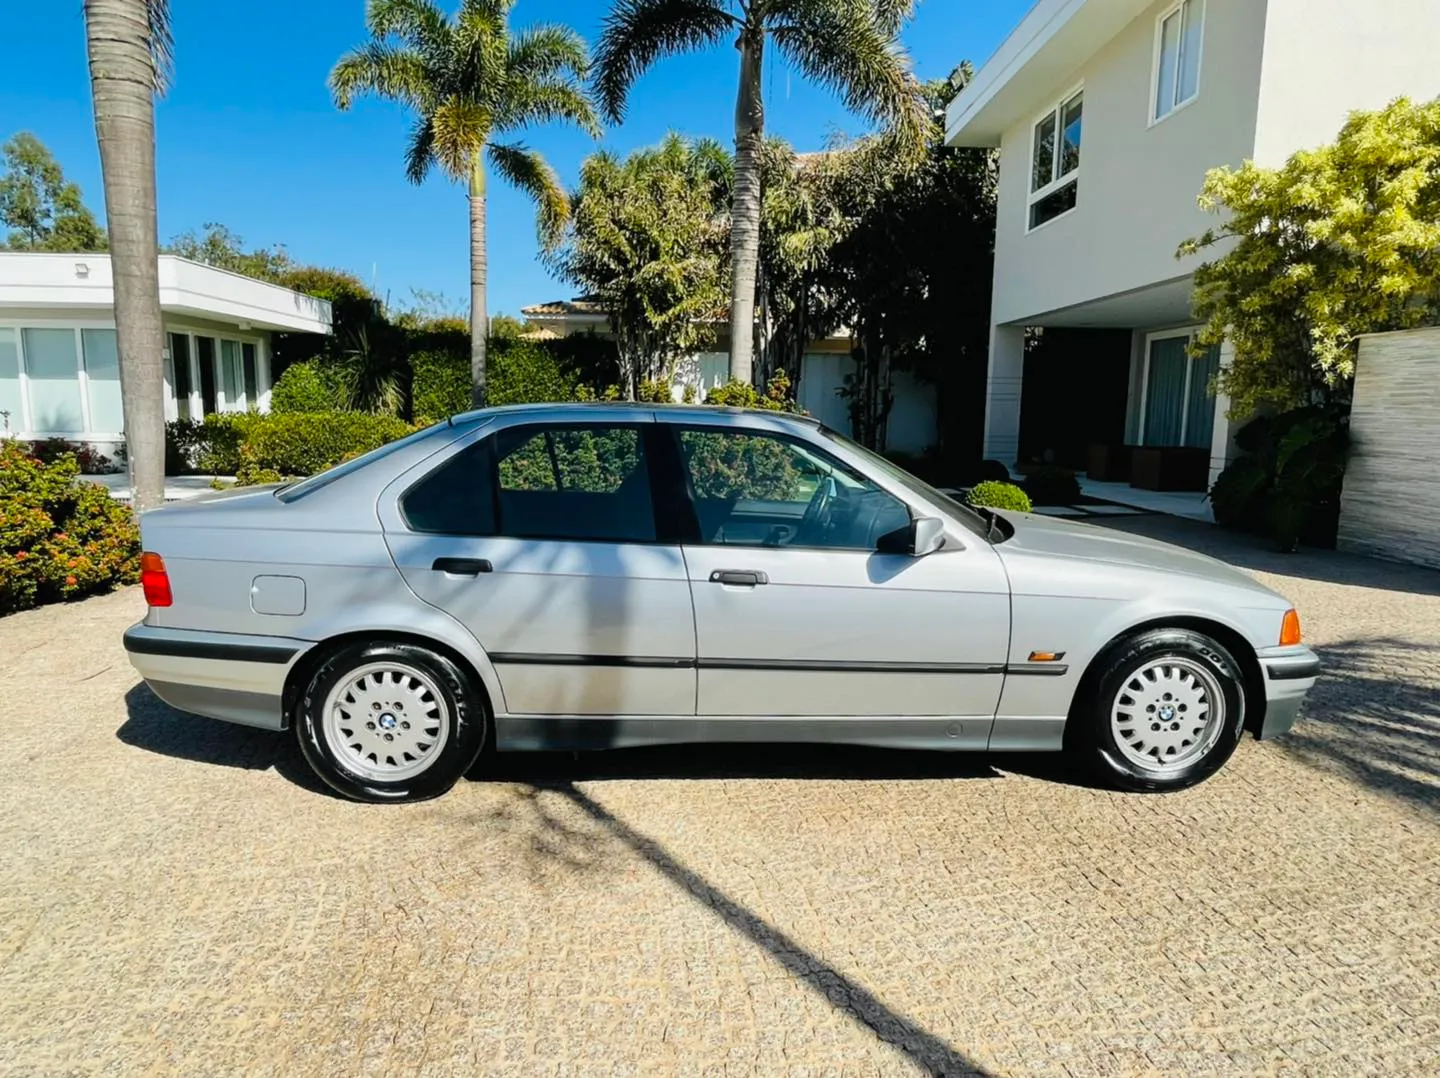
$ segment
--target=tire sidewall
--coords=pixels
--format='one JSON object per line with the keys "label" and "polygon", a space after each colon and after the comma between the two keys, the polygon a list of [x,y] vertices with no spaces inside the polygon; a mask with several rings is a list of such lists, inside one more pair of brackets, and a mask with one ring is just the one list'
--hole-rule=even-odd
{"label": "tire sidewall", "polygon": [[[1233,753],[1243,732],[1245,719],[1245,696],[1241,668],[1229,651],[1215,639],[1193,630],[1160,629],[1145,631],[1123,641],[1103,657],[1089,716],[1089,739],[1095,764],[1104,777],[1129,790],[1162,791],[1182,789],[1205,780],[1222,767]],[[1139,667],[1166,657],[1182,658],[1202,665],[1214,675],[1221,689],[1226,711],[1225,725],[1208,751],[1179,771],[1157,776],[1131,763],[1119,749],[1110,720],[1111,707],[1119,691]]]}
{"label": "tire sidewall", "polygon": [[[471,688],[468,678],[451,659],[423,647],[407,644],[375,643],[347,645],[323,661],[308,679],[296,709],[296,732],[304,757],[319,777],[335,791],[352,800],[376,803],[391,803],[423,800],[445,794],[474,763],[484,745],[487,713]],[[328,743],[323,731],[323,707],[329,692],[361,665],[389,661],[403,663],[424,671],[434,680],[452,717],[450,736],[430,767],[419,774],[389,784],[353,773]]]}

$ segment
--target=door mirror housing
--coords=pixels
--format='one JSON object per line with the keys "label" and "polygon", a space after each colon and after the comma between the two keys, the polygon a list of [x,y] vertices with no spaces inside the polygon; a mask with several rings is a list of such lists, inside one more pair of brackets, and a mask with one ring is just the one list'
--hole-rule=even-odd
{"label": "door mirror housing", "polygon": [[944,524],[941,519],[930,517],[912,518],[908,526],[882,536],[877,545],[878,552],[921,557],[938,551],[944,544]]}

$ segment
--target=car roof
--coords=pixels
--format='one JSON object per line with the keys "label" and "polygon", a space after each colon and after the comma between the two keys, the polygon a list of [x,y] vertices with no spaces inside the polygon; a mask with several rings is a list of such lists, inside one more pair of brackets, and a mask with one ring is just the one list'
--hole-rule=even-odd
{"label": "car roof", "polygon": [[652,410],[661,422],[683,422],[687,416],[707,416],[728,415],[738,417],[755,416],[812,427],[820,427],[820,421],[811,415],[756,408],[690,404],[656,404],[632,401],[599,402],[561,402],[516,404],[491,407],[458,414],[449,421],[452,425],[500,416],[521,415],[537,419],[549,418],[571,420],[588,417],[603,418],[616,409],[637,410]]}

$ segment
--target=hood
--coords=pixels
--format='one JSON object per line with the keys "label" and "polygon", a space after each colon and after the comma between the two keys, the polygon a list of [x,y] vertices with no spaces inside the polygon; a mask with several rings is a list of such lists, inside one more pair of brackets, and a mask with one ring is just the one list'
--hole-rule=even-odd
{"label": "hood", "polygon": [[1089,524],[1077,523],[1038,515],[1006,512],[1002,515],[1014,526],[1014,536],[995,547],[1003,560],[1024,553],[1182,574],[1270,594],[1276,594],[1246,573],[1214,558],[1174,545]]}

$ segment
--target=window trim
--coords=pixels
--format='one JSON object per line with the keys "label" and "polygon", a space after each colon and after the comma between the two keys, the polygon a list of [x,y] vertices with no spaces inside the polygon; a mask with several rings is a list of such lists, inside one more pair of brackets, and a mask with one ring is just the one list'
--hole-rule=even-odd
{"label": "window trim", "polygon": [[698,514],[681,438],[683,432],[732,434],[738,436],[771,438],[830,459],[841,470],[894,500],[905,509],[909,521],[916,519],[915,509],[907,499],[900,497],[863,470],[835,453],[827,446],[784,432],[766,428],[724,424],[695,424],[683,422],[662,421],[656,425],[668,430],[690,519],[687,523],[690,533],[689,538],[681,541],[686,545],[717,549],[734,548],[738,550],[802,551],[841,554],[858,554],[868,557],[882,552],[875,548],[852,546],[816,546],[805,544],[768,545],[764,543],[714,543],[705,541],[700,530]]}
{"label": "window trim", "polygon": [[[1034,172],[1035,153],[1038,143],[1039,126],[1048,118],[1054,115],[1056,124],[1053,147],[1052,171],[1059,168],[1061,140],[1063,136],[1063,109],[1078,97],[1083,97],[1086,84],[1082,81],[1054,100],[1049,108],[1036,114],[1030,124],[1029,156],[1026,177],[1027,197],[1025,207],[1025,230],[1027,235],[1071,214],[1079,209],[1078,186],[1082,166],[1077,164],[1076,168],[1055,178],[1039,189],[1031,190]],[[1031,216],[1035,205],[1073,183],[1076,185],[1076,205],[1037,224],[1031,224]],[[1083,111],[1081,157],[1083,163]]]}
{"label": "window trim", "polygon": [[[1163,42],[1163,28],[1166,21],[1177,13],[1181,13],[1180,41],[1183,45],[1185,28],[1183,10],[1187,0],[1176,0],[1156,16],[1149,97],[1146,105],[1147,129],[1154,127],[1187,108],[1200,98],[1202,89],[1206,17],[1207,13],[1205,0],[1194,0],[1199,12],[1200,34],[1197,60],[1195,93],[1183,101],[1172,104],[1169,110],[1156,116],[1159,89]],[[1178,92],[1182,69],[1181,54],[1177,51],[1175,92]]]}

